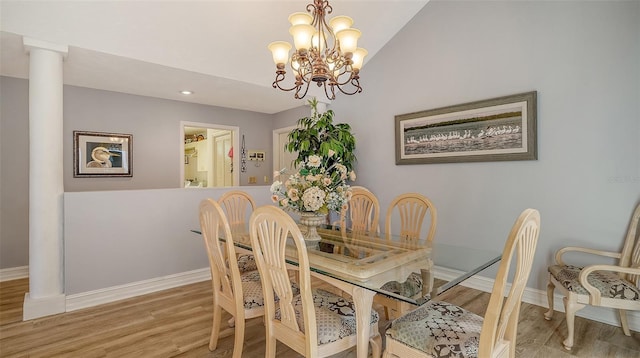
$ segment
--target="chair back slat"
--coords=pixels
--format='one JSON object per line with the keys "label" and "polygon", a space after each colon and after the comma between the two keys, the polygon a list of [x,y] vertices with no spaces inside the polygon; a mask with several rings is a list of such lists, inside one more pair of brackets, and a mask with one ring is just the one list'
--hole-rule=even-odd
{"label": "chair back slat", "polygon": [[399,231],[401,238],[418,243],[419,242],[425,217],[428,213],[430,217],[430,224],[428,232],[426,236],[426,241],[430,242],[434,239],[437,222],[437,212],[434,205],[428,198],[421,194],[417,193],[407,193],[398,196],[392,201],[387,211],[385,223],[385,231],[388,236],[393,232],[392,225],[392,218],[396,210],[399,215],[400,228]]}
{"label": "chair back slat", "polygon": [[[344,234],[348,228],[355,234],[373,233],[378,230],[379,222],[380,208],[378,200],[373,193],[368,190],[361,187],[354,187],[352,190],[352,195],[346,207],[341,211],[340,228]],[[346,219],[348,214],[350,224],[350,228]]]}
{"label": "chair back slat", "polygon": [[414,198],[408,198],[408,199],[397,204],[397,207],[400,215],[401,227],[401,236],[408,239],[417,240],[419,239],[422,224],[428,208],[421,203],[412,199]]}
{"label": "chair back slat", "polygon": [[[507,340],[510,344],[510,357],[515,357],[516,333],[522,295],[531,271],[535,250],[539,236],[540,220],[539,212],[534,209],[525,209],[518,218],[513,226],[504,248],[500,265],[493,288],[489,304],[485,315],[481,333],[478,357],[491,357],[494,349]],[[507,283],[508,274],[514,254],[516,253],[516,265],[512,283],[507,298],[503,297]]]}
{"label": "chair back slat", "polygon": [[248,230],[248,220],[251,214],[256,207],[256,205],[252,197],[246,192],[239,190],[232,190],[225,193],[218,199],[218,203],[224,208],[230,227],[237,228],[243,226]]}

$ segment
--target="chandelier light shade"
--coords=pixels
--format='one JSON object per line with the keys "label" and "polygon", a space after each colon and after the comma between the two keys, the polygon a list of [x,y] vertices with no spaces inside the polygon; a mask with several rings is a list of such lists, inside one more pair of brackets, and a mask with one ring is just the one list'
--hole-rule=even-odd
{"label": "chandelier light shade", "polygon": [[[352,28],[353,20],[346,16],[335,16],[327,22],[326,15],[331,13],[333,9],[327,0],[314,0],[312,4],[307,5],[307,13],[301,12],[292,13],[289,17],[290,27],[289,32],[293,39],[293,54],[289,55],[292,48],[290,43],[283,41],[272,42],[268,47],[272,53],[276,68],[276,77],[272,87],[285,91],[295,91],[294,98],[299,99],[304,98],[307,93],[312,82],[323,88],[327,98],[331,100],[335,99],[336,89],[347,95],[363,92],[359,82],[359,72],[362,66],[364,58],[368,53],[365,49],[357,47],[357,42],[361,34],[359,30]],[[282,86],[286,73],[285,67],[288,63],[295,77],[294,87],[287,88]]]}

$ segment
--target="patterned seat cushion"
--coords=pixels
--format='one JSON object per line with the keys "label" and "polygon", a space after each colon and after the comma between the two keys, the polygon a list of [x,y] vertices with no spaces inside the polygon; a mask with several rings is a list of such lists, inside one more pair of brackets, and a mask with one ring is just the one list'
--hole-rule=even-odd
{"label": "patterned seat cushion", "polygon": [[261,280],[258,271],[249,271],[241,274],[241,281],[244,298],[244,309],[251,309],[260,307],[264,306],[264,300]]}
{"label": "patterned seat cushion", "polygon": [[387,339],[391,339],[435,357],[458,357],[469,358],[478,356],[479,339],[482,326],[483,318],[458,306],[440,301],[430,301],[424,305],[395,320],[386,332]]}
{"label": "patterned seat cushion", "polygon": [[[258,271],[250,271],[241,274],[241,281],[244,298],[244,309],[251,309],[265,306],[261,279]],[[299,287],[296,283],[292,283],[292,288],[295,295],[300,293]],[[278,301],[277,295],[275,298],[276,302]]]}
{"label": "patterned seat cushion", "polygon": [[256,262],[254,256],[249,254],[242,254],[237,256],[237,258],[239,270],[241,274],[246,272],[258,270]]}
{"label": "patterned seat cushion", "polygon": [[388,282],[381,287],[381,289],[390,292],[407,297],[412,297],[422,292],[423,286],[423,281],[421,275],[417,273],[411,273],[405,282],[392,281]]}
{"label": "patterned seat cushion", "polygon": [[[318,342],[320,345],[336,341],[343,338],[356,334],[356,323],[354,303],[349,300],[324,290],[318,289],[313,289],[313,296],[316,318],[318,337]],[[300,294],[294,297],[294,308],[296,312],[296,319],[299,327],[304,333],[304,323],[302,311],[302,304]],[[379,315],[375,310],[371,310],[371,324],[377,323],[379,319]],[[275,313],[275,318],[280,320],[280,309],[278,308]]]}
{"label": "patterned seat cushion", "polygon": [[[639,301],[640,299],[640,289],[630,282],[619,277],[617,273],[609,271],[593,271],[587,278],[588,282],[600,291],[602,297]],[[588,291],[579,283],[579,276],[583,267],[554,265],[549,267],[548,271],[568,290],[581,295],[589,295]]]}

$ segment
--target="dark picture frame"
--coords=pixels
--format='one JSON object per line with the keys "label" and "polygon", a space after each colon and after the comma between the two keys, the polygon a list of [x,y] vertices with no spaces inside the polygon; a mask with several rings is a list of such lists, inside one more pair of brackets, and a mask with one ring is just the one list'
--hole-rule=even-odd
{"label": "dark picture frame", "polygon": [[73,151],[74,177],[78,178],[83,177],[132,177],[133,173],[132,150],[133,145],[132,134],[127,134],[111,133],[84,131],[73,131]]}
{"label": "dark picture frame", "polygon": [[456,105],[395,116],[395,129],[396,165],[413,164],[531,160],[537,160],[537,91],[523,93]]}

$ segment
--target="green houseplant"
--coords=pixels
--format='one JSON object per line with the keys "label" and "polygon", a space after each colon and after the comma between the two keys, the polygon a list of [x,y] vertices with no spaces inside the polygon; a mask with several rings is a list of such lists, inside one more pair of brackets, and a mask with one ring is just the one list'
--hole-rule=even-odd
{"label": "green houseplant", "polygon": [[299,119],[297,128],[291,131],[288,136],[288,142],[284,148],[290,152],[297,152],[298,154],[295,164],[296,167],[303,163],[312,155],[317,155],[328,161],[326,164],[329,167],[338,163],[343,165],[351,172],[356,161],[356,157],[354,153],[355,147],[355,137],[351,132],[351,128],[349,124],[342,123],[334,124],[333,121],[334,113],[331,109],[321,114],[317,110],[318,101],[314,98],[308,102],[313,111],[312,116]]}

